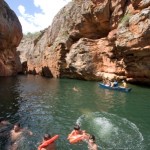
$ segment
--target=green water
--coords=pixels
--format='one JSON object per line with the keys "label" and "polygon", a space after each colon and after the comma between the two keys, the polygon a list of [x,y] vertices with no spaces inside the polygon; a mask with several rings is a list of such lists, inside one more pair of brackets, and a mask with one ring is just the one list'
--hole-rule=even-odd
{"label": "green water", "polygon": [[[36,76],[18,76],[20,77],[0,78],[0,117],[6,117],[12,124],[19,121],[23,127],[26,127],[32,131],[34,135],[30,137],[26,137],[21,141],[19,150],[33,150],[37,149],[39,143],[42,139],[43,134],[48,132],[53,135],[58,134],[61,136],[56,142],[58,150],[87,150],[87,143],[83,142],[72,145],[67,141],[67,136],[72,130],[75,123],[79,123],[84,130],[96,136],[96,141],[100,149],[109,150],[107,149],[117,150],[121,149],[126,150],[149,150],[150,148],[150,88],[132,85],[128,85],[133,89],[130,93],[126,93],[99,88],[97,82],[66,79],[49,79]],[[75,86],[79,90],[77,93],[71,89]],[[2,143],[0,147],[3,147]]]}

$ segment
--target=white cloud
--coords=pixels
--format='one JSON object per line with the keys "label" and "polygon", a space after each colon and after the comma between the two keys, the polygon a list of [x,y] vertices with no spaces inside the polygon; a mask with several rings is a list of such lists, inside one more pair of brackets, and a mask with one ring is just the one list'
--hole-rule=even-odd
{"label": "white cloud", "polygon": [[21,15],[18,16],[19,19],[22,25],[23,31],[23,33],[34,32],[36,32],[42,30],[47,27],[51,24],[54,17],[59,11],[59,10],[69,2],[72,0],[33,0],[35,7],[39,7],[41,9],[41,13],[36,13],[30,14],[26,13],[26,7],[22,5],[18,6],[18,9]]}
{"label": "white cloud", "polygon": [[25,7],[23,5],[19,5],[18,8],[19,12],[23,15],[25,12]]}

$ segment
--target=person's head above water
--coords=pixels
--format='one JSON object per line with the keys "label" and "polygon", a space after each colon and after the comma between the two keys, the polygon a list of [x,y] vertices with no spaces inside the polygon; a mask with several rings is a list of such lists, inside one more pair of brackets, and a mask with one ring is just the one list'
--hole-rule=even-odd
{"label": "person's head above water", "polygon": [[94,135],[90,135],[89,140],[93,140],[91,141],[95,142],[95,136]]}
{"label": "person's head above water", "polygon": [[80,130],[80,126],[79,125],[75,125],[74,128],[74,130]]}
{"label": "person's head above water", "polygon": [[20,130],[21,126],[20,123],[16,123],[14,126],[14,130],[16,131]]}
{"label": "person's head above water", "polygon": [[21,127],[20,123],[17,123],[13,126],[16,126],[20,128]]}
{"label": "person's head above water", "polygon": [[45,134],[43,138],[45,140],[49,140],[51,137],[51,135],[49,134]]}

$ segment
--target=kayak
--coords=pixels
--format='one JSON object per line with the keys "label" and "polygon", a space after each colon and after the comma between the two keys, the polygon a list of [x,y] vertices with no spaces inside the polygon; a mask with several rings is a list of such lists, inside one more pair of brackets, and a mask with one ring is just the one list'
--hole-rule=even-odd
{"label": "kayak", "polygon": [[102,84],[104,83],[99,83],[99,87],[106,89],[114,90],[124,92],[129,92],[133,89],[131,88],[127,88],[119,86],[113,87],[112,87],[108,85]]}

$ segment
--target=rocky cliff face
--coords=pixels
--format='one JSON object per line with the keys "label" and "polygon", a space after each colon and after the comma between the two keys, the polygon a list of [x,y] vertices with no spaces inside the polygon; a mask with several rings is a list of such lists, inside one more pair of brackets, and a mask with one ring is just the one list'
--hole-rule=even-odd
{"label": "rocky cliff face", "polygon": [[0,0],[0,76],[7,76],[16,75],[20,70],[21,72],[21,65],[18,53],[16,52],[16,48],[19,44],[21,40],[22,36],[22,28],[20,24],[16,15],[15,14],[9,7],[5,2],[4,0]]}
{"label": "rocky cliff face", "polygon": [[26,47],[28,72],[40,74],[51,77],[63,77],[76,78],[90,80],[101,80],[102,78],[119,79],[125,79],[131,82],[138,82],[150,84],[150,0],[111,0],[73,0],[56,15],[51,26],[32,41],[32,46],[27,45],[33,48],[27,48],[26,44],[28,40],[25,38],[26,42],[22,42],[19,47]]}

